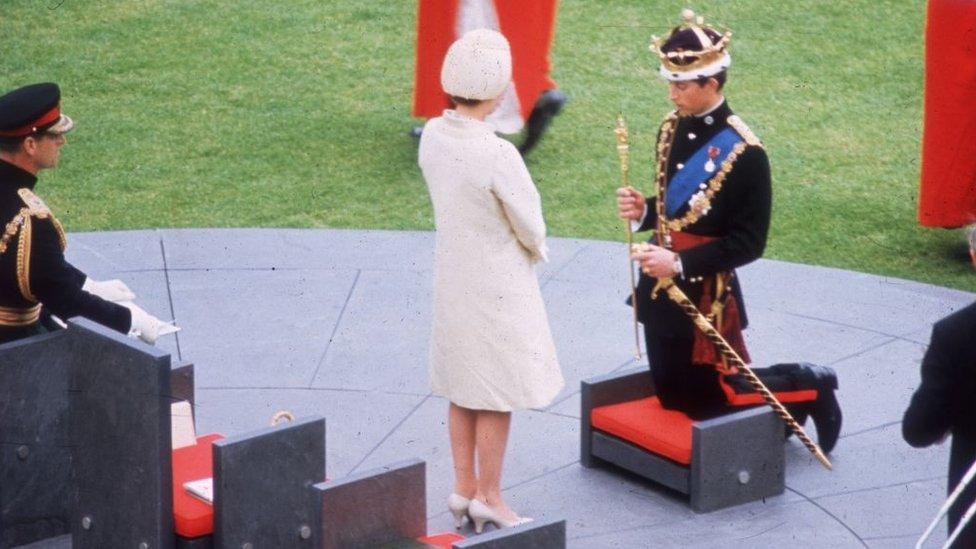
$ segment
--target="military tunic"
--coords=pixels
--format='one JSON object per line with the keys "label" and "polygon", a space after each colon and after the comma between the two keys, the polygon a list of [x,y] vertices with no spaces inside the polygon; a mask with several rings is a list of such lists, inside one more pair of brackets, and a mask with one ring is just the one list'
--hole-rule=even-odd
{"label": "military tunic", "polygon": [[[741,136],[744,146],[726,172],[721,187],[693,212],[689,201],[668,217],[668,221],[680,223],[680,235],[703,241],[678,252],[683,274],[672,279],[695,304],[702,303],[703,294],[717,295],[716,276],[722,276],[728,284],[721,299],[724,309],[736,318],[727,319],[744,329],[748,323],[743,297],[735,269],[761,257],[765,248],[771,213],[771,180],[768,159],[759,141],[724,102],[707,115],[666,120],[661,128],[672,135],[661,154],[666,154],[664,179],[668,184],[700,148],[719,133],[731,127]],[[679,306],[662,291],[655,299],[651,293],[658,279],[642,274],[637,287],[637,316],[644,325],[648,354],[657,395],[665,407],[682,410],[697,419],[723,413],[731,403],[727,391],[752,392],[742,376],[721,374],[714,363],[697,362],[692,359],[697,329]],[[814,389],[815,379],[802,376],[799,365],[789,364],[755,371],[773,392],[796,392],[794,402],[816,399]],[[637,231],[655,230],[657,223],[657,197],[649,198],[645,217]],[[720,170],[722,158],[716,158],[712,176],[704,182],[703,195]],[[673,122],[673,129],[664,129]]]}
{"label": "military tunic", "polygon": [[[951,493],[976,458],[976,342],[972,339],[976,329],[976,302],[937,322],[933,328],[930,343],[921,364],[921,384],[914,394],[902,422],[903,437],[913,447],[925,447],[936,443],[948,432],[953,434],[949,465],[948,490]],[[955,528],[965,511],[976,499],[976,483],[971,483],[950,509],[948,522],[950,531]],[[953,547],[976,547],[976,523],[970,523]]]}
{"label": "military tunic", "polygon": [[131,324],[131,314],[126,307],[106,301],[81,289],[87,276],[65,260],[63,252],[66,244],[63,229],[48,208],[32,191],[37,180],[35,176],[7,162],[0,161],[0,263],[0,343],[19,339],[44,331],[41,320],[50,313],[63,319],[82,316],[121,332],[127,333]]}

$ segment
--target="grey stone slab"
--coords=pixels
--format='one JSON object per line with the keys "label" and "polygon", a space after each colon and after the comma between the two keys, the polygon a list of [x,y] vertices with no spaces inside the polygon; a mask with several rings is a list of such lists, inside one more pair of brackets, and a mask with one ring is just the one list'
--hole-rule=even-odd
{"label": "grey stone slab", "polygon": [[809,362],[820,364],[829,364],[871,348],[892,338],[875,332],[815,319],[801,317],[754,306],[746,298],[750,325],[744,332],[753,367],[763,367],[778,363]]}
{"label": "grey stone slab", "polygon": [[76,495],[70,523],[73,545],[82,548],[133,546],[145,543],[152,547],[169,547],[174,542],[173,521],[170,406],[170,358],[167,354],[84,319],[70,321],[66,336],[71,339],[70,414],[73,473]]}
{"label": "grey stone slab", "polygon": [[[329,418],[329,476],[343,475],[369,455],[359,469],[415,454],[430,461],[429,531],[451,531],[453,522],[443,505],[453,479],[445,424],[446,402],[433,397],[417,408],[427,391],[426,352],[434,234],[427,232],[243,229],[203,229],[81,234],[69,236],[69,257],[96,278],[123,278],[152,312],[168,309],[158,240],[163,235],[177,321],[185,328],[180,334],[181,357],[197,364],[199,430],[233,434],[265,425],[272,413],[283,408]],[[537,267],[567,385],[548,413],[517,412],[505,471],[506,496],[516,509],[532,517],[566,518],[571,547],[615,547],[656,545],[727,546],[727,539],[757,547],[858,546],[858,540],[839,523],[794,493],[703,516],[692,513],[683,497],[618,471],[583,470],[575,461],[578,450],[579,379],[627,367],[633,350],[625,253],[622,243],[550,238],[550,262]],[[947,447],[913,451],[901,441],[898,422],[918,379],[918,364],[935,320],[976,299],[972,294],[907,281],[764,259],[740,270],[752,324],[746,334],[756,366],[800,360],[833,364],[839,373],[846,428],[832,456],[835,472],[824,471],[794,438],[786,444],[786,484],[804,495],[823,496],[832,505],[854,498],[845,510],[852,517],[868,520],[878,513],[857,496],[931,477],[933,490],[943,493]],[[910,546],[912,529],[860,532],[868,546]],[[930,519],[938,504],[906,499],[883,508],[894,516],[906,509]],[[160,341],[160,349],[173,352],[176,339],[171,336]],[[359,271],[356,291],[348,293]],[[233,390],[199,388],[230,386]]]}
{"label": "grey stone slab", "polygon": [[383,231],[275,229],[173,229],[162,231],[167,248],[167,263],[171,269],[368,269],[398,271],[407,270],[430,270],[433,259],[433,233],[416,231]]}
{"label": "grey stone slab", "polygon": [[61,535],[63,536],[52,537],[30,544],[18,546],[14,549],[71,549],[72,545],[70,535]]}
{"label": "grey stone slab", "polygon": [[216,441],[213,446],[214,513],[213,526],[213,542],[218,547],[243,547],[312,548],[319,544],[319,520],[310,486],[325,481],[325,420],[320,417],[307,417]]}
{"label": "grey stone slab", "polygon": [[618,291],[622,297],[629,294],[630,277],[627,270],[629,265],[634,265],[629,260],[626,243],[594,241],[580,241],[580,245],[569,261],[565,262],[554,275],[554,279],[563,281],[578,282],[584,282],[594,286],[608,286]]}
{"label": "grey stone slab", "polygon": [[948,462],[948,445],[936,446],[924,449],[914,449],[901,439],[901,426],[896,424],[885,427],[841,438],[830,456],[834,469],[827,471],[813,464],[804,464],[806,450],[797,442],[792,440],[789,444],[791,457],[799,461],[788,468],[786,485],[812,498],[877,489],[882,487],[941,478],[944,485]]}
{"label": "grey stone slab", "polygon": [[593,286],[587,283],[564,281],[555,278],[547,284],[543,292],[557,353],[566,383],[559,399],[578,391],[581,380],[613,370],[634,359],[635,349],[631,309],[624,304],[626,290],[605,285]]}
{"label": "grey stone slab", "polygon": [[898,279],[823,267],[802,265],[770,260],[760,260],[740,270],[747,306],[752,304],[798,315],[811,317],[894,335],[911,332],[921,325],[932,322],[971,302],[974,297],[968,293]]}
{"label": "grey stone slab", "polygon": [[547,412],[578,419],[580,415],[581,397],[578,386],[575,391],[558,399],[553,405],[546,409]]}
{"label": "grey stone slab", "polygon": [[[429,391],[427,369],[428,347],[431,323],[432,274],[428,272],[399,272],[394,275],[387,271],[363,271],[351,296],[339,326],[312,385],[425,393]],[[391,278],[396,278],[396,286],[391,288]]]}
{"label": "grey stone slab", "polygon": [[863,537],[914,536],[920,536],[946,497],[945,479],[937,479],[840,495],[817,498],[816,502]]}
{"label": "grey stone slab", "polygon": [[35,336],[0,346],[0,546],[19,545],[67,532],[71,498],[70,401],[70,373],[72,361],[72,342],[66,331]]}
{"label": "grey stone slab", "polygon": [[422,401],[424,397],[367,392],[296,389],[197,389],[196,421],[198,434],[217,432],[229,436],[267,426],[273,414],[281,410],[289,410],[297,416],[324,416],[328,422],[327,443],[327,477],[334,478],[345,475],[405,417]]}
{"label": "grey stone slab", "polygon": [[[356,469],[378,467],[407,455],[426,460],[428,476],[428,506],[433,513],[446,509],[446,499],[453,489],[454,478],[447,428],[447,400],[434,397],[428,399]],[[514,412],[506,454],[502,484],[503,488],[515,485],[574,462],[578,459],[578,421],[533,411]]]}
{"label": "grey stone slab", "polygon": [[[535,513],[550,517],[565,517],[571,547],[634,546],[620,541],[625,530],[655,526],[690,533],[728,526],[732,518],[767,513],[788,514],[795,507],[790,504],[804,500],[791,493],[704,515],[693,512],[683,495],[632,475],[623,474],[617,469],[598,468],[586,469],[574,464],[552,474],[505,491],[506,496],[514,508],[531,516]],[[583,542],[586,537],[600,540],[599,544],[591,540]]]}
{"label": "grey stone slab", "polygon": [[308,386],[327,347],[357,275],[356,271],[242,271],[231,274],[217,271],[170,272],[170,279],[177,321],[184,330],[179,334],[183,358],[195,362],[198,387],[229,386]]}
{"label": "grey stone slab", "polygon": [[136,270],[162,270],[164,266],[162,250],[160,244],[162,234],[155,230],[72,233],[68,236],[68,246],[66,250],[66,259],[95,279],[118,277],[118,272]]}
{"label": "grey stone slab", "polygon": [[833,365],[838,374],[839,384],[838,399],[845,413],[842,434],[858,431],[893,421],[900,421],[914,391],[920,382],[919,366],[924,350],[922,345],[902,340],[893,340],[888,343]]}
{"label": "grey stone slab", "polygon": [[784,547],[815,548],[845,548],[861,546],[856,537],[836,521],[812,504],[805,502],[796,502],[779,506],[761,505],[734,509],[727,513],[709,515],[699,518],[656,523],[594,535],[570,536],[568,548],[637,547],[668,547],[719,548],[738,547],[780,549]]}
{"label": "grey stone slab", "polygon": [[424,499],[425,483],[425,467],[423,461],[414,459],[396,461],[383,467],[362,472],[329,482],[315,485],[312,490],[318,501],[318,511],[321,518],[321,546],[325,549],[363,549],[372,548],[400,540],[414,540],[426,534],[426,509]]}
{"label": "grey stone slab", "polygon": [[578,239],[556,238],[549,237],[546,242],[549,247],[549,261],[538,263],[536,269],[540,278],[540,282],[544,287],[551,279],[570,280],[575,280],[573,273],[579,272],[580,262],[585,260],[588,250],[594,246],[598,246],[604,243]]}

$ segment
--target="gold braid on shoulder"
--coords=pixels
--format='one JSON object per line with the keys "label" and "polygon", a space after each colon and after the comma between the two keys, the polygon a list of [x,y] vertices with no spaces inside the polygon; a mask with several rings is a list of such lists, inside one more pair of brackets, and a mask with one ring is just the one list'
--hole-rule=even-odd
{"label": "gold braid on shoulder", "polygon": [[27,188],[18,189],[18,194],[25,205],[4,227],[3,233],[0,237],[0,256],[6,253],[13,238],[19,234],[16,262],[16,270],[18,287],[23,297],[28,300],[34,302],[38,302],[30,288],[30,265],[33,231],[32,219],[50,219],[58,236],[60,247],[63,252],[66,248],[66,238],[63,227],[43,201]]}

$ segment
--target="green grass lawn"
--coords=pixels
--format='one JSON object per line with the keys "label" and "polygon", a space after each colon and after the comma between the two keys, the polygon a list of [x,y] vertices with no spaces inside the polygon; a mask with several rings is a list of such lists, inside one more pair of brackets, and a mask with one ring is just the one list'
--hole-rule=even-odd
{"label": "green grass lawn", "polygon": [[[310,0],[235,2],[208,0],[8,0],[0,3],[0,89],[48,79],[61,83],[64,109],[77,120],[59,169],[44,174],[39,190],[71,231],[164,227],[327,227],[409,229],[432,229],[431,210],[410,137],[415,1]],[[774,168],[774,217],[767,257],[874,272],[976,291],[976,273],[961,259],[963,232],[919,228],[915,220],[921,121],[923,0],[725,1],[690,2],[697,11],[733,29],[733,64],[727,91],[731,105],[765,141]],[[542,193],[550,231],[553,235],[623,240],[623,225],[615,216],[613,191],[620,180],[612,130],[617,111],[625,113],[631,129],[633,183],[646,190],[651,187],[653,136],[667,107],[666,88],[646,47],[651,34],[664,34],[686,3],[674,1],[565,0],[561,4],[553,53],[554,77],[572,99],[528,164]]]}

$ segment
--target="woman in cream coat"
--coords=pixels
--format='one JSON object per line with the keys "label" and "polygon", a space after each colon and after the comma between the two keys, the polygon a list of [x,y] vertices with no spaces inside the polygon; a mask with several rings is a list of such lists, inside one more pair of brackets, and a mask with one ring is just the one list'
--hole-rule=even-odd
{"label": "woman in cream coat", "polygon": [[533,264],[546,258],[545,230],[540,197],[518,152],[512,144],[496,136],[485,118],[495,107],[511,79],[511,59],[507,40],[495,31],[480,29],[467,33],[449,48],[441,74],[442,85],[457,107],[427,122],[420,141],[419,162],[433,202],[436,231],[433,328],[430,349],[430,374],[433,393],[449,399],[449,429],[457,484],[447,503],[459,526],[467,514],[480,532],[485,522],[506,526],[526,521],[506,506],[500,494],[501,471],[512,411],[548,405],[564,385]]}

